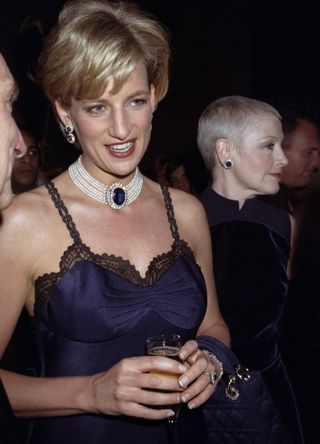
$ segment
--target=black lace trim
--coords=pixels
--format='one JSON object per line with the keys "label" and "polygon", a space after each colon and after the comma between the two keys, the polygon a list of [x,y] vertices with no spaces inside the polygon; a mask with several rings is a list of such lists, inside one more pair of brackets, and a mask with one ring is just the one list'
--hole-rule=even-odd
{"label": "black lace trim", "polygon": [[161,185],[162,192],[164,196],[165,207],[167,212],[168,219],[173,238],[175,241],[179,241],[180,239],[179,233],[174,214],[174,211],[171,196],[169,192],[168,187],[163,185],[162,187]]}
{"label": "black lace trim", "polygon": [[55,206],[58,210],[59,214],[60,215],[70,234],[75,243],[82,243],[79,232],[77,230],[75,224],[64,203],[57,188],[55,186],[52,181],[48,181],[45,185],[48,190],[49,194],[51,197]]}
{"label": "black lace trim", "polygon": [[80,261],[88,261],[117,274],[135,285],[145,286],[152,286],[171,266],[178,257],[185,255],[194,258],[193,252],[186,242],[180,239],[178,230],[174,215],[173,207],[171,197],[167,187],[162,187],[163,194],[169,222],[174,241],[170,250],[155,257],[151,261],[146,272],[145,277],[142,277],[137,269],[129,261],[117,256],[106,254],[96,254],[91,251],[89,247],[82,242],[79,234],[74,223],[53,183],[49,181],[47,188],[57,209],[69,231],[74,243],[68,247],[61,257],[59,265],[59,272],[55,272],[47,273],[37,278],[35,285],[35,296],[34,317],[37,325],[40,321],[46,305],[55,287],[64,274]]}

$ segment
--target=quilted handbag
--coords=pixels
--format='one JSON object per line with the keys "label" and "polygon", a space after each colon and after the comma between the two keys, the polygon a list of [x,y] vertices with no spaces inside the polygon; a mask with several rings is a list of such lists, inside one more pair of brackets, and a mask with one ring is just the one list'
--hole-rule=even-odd
{"label": "quilted handbag", "polygon": [[250,371],[242,366],[232,351],[219,341],[211,337],[201,336],[197,338],[200,348],[212,351],[223,364],[224,373],[212,397],[208,400],[203,409],[204,417],[209,437],[209,444],[290,444],[294,442],[290,437],[287,429],[281,418],[277,409],[265,384],[263,377],[259,371]]}

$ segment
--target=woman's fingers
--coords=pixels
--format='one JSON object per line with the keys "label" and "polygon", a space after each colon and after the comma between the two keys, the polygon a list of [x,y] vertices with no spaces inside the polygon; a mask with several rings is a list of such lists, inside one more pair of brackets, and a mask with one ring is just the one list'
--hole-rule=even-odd
{"label": "woman's fingers", "polygon": [[196,341],[189,341],[187,352],[190,352],[188,359],[191,365],[184,374],[179,377],[179,385],[185,389],[180,397],[181,401],[182,402],[187,404],[189,408],[195,408],[206,402],[213,393],[216,387],[211,382],[208,374],[204,373],[208,370],[208,366],[214,370],[214,368],[208,359],[207,355],[199,349],[193,343]]}
{"label": "woman's fingers", "polygon": [[208,400],[210,396],[214,393],[215,387],[210,383],[208,375],[202,374],[199,378],[184,391],[180,396],[181,402],[187,403],[189,409],[198,407]]}
{"label": "woman's fingers", "polygon": [[137,417],[152,420],[161,420],[172,417],[175,414],[173,410],[169,408],[151,408],[145,405],[137,403],[127,403],[125,407],[125,414],[129,416]]}
{"label": "woman's fingers", "polygon": [[186,360],[196,353],[199,349],[198,347],[198,343],[194,340],[189,340],[182,346],[179,352],[179,356],[182,361]]}
{"label": "woman's fingers", "polygon": [[184,374],[180,376],[178,381],[180,386],[180,387],[185,388],[202,375],[203,373],[206,369],[208,365],[208,360],[206,356],[202,353],[196,361],[188,368]]}
{"label": "woman's fingers", "polygon": [[129,370],[135,371],[141,373],[154,371],[167,373],[177,374],[181,374],[187,370],[187,366],[186,365],[175,360],[167,357],[159,356],[144,356],[146,357],[130,358],[126,359],[120,362]]}
{"label": "woman's fingers", "polygon": [[117,415],[122,414],[151,419],[164,419],[173,414],[173,406],[182,402],[187,404],[189,408],[196,408],[205,402],[214,392],[215,388],[210,382],[209,375],[204,373],[208,367],[208,357],[198,349],[197,341],[188,341],[182,349],[182,353],[186,353],[187,358],[186,365],[167,357],[157,356],[149,356],[130,358],[123,360],[103,374],[97,375],[95,391],[96,398],[99,404],[99,412]]}
{"label": "woman's fingers", "polygon": [[[95,410],[100,413],[117,415],[122,414],[131,415],[139,417],[142,410],[143,412],[143,417],[162,419],[166,418],[171,412],[170,405],[174,405],[180,403],[180,393],[182,389],[178,383],[178,378],[188,367],[176,361],[169,358],[158,356],[146,356],[142,357],[124,359],[106,372],[93,376]],[[158,406],[163,408],[157,408],[157,412],[152,411]],[[137,408],[140,404],[144,409]],[[154,406],[154,408],[147,406]]]}

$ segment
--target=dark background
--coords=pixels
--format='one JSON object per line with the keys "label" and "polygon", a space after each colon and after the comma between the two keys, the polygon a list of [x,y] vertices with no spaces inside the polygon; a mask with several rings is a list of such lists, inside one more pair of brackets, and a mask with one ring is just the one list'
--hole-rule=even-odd
{"label": "dark background", "polygon": [[[171,34],[172,56],[170,73],[171,83],[167,97],[160,104],[154,118],[152,139],[145,161],[146,169],[156,154],[166,155],[179,154],[188,155],[196,150],[196,139],[197,121],[204,107],[213,100],[224,95],[239,94],[264,100],[279,108],[290,107],[308,114],[319,123],[320,119],[320,79],[319,72],[320,40],[320,0],[137,0],[140,5],[156,15],[168,28]],[[26,69],[35,60],[40,47],[39,36],[21,32],[22,25],[28,16],[40,19],[45,35],[56,20],[64,0],[0,0],[0,46],[19,84],[20,92],[17,109],[26,123],[39,137],[45,145],[45,163],[48,168],[59,166],[65,168],[78,155],[72,147],[64,141],[48,103],[39,89],[26,75]],[[314,433],[318,443],[317,400],[312,383],[318,385],[317,381],[304,385],[305,374],[309,369],[319,371],[313,355],[308,363],[303,361],[297,370],[303,392],[302,398],[306,407],[304,419],[308,433]],[[298,345],[295,351],[298,357],[305,356],[304,349]]]}
{"label": "dark background", "polygon": [[[171,35],[172,55],[169,93],[159,106],[154,121],[151,145],[146,157],[147,164],[156,154],[188,153],[195,150],[197,121],[201,112],[207,104],[216,98],[224,95],[239,94],[266,100],[277,107],[294,107],[307,112],[316,120],[320,120],[319,96],[320,96],[318,59],[320,52],[320,6],[317,0],[296,1],[292,0],[143,0],[136,2],[157,16],[159,20],[167,26]],[[75,155],[70,146],[66,146],[54,123],[54,119],[39,91],[23,78],[24,67],[37,51],[36,44],[31,44],[19,31],[25,18],[30,15],[41,20],[45,35],[55,21],[64,0],[0,0],[0,40],[2,49],[20,85],[21,92],[20,107],[28,124],[40,133],[40,137],[51,146],[51,160],[67,165]]]}

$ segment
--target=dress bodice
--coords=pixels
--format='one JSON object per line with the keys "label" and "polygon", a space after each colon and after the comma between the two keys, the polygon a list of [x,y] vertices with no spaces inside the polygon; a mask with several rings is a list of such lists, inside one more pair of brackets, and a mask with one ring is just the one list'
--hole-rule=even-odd
{"label": "dress bodice", "polygon": [[252,369],[256,368],[261,369],[267,367],[278,355],[277,341],[279,322],[286,299],[288,282],[287,275],[287,268],[290,251],[290,220],[287,213],[257,198],[248,199],[240,209],[237,201],[227,199],[208,188],[201,197],[207,212],[212,237],[215,280],[220,308],[223,316],[230,330],[233,349],[246,366]]}
{"label": "dress bodice", "polygon": [[[61,257],[59,272],[48,273],[38,278],[36,284],[35,321],[38,326],[43,358],[43,376],[86,375],[106,370],[125,357],[144,355],[146,337],[164,333],[176,333],[181,335],[183,341],[194,338],[206,311],[206,294],[204,278],[191,250],[185,241],[180,238],[174,215],[170,194],[165,187],[163,193],[173,240],[171,249],[167,252],[160,254],[152,260],[144,278],[128,260],[105,253],[101,255],[94,254],[83,242],[68,211],[53,184],[49,183],[47,187],[54,203],[69,231],[73,242]],[[55,418],[37,421],[35,436],[40,436],[33,442],[42,442],[43,436],[52,436],[52,443],[58,443],[61,436],[69,438],[63,442],[105,443],[102,437],[107,433],[113,435],[112,443],[123,442],[140,442],[163,443],[163,426],[158,425],[158,433],[154,433],[156,426],[148,421],[119,417],[83,415],[79,417]],[[92,434],[93,425],[96,431],[93,439]],[[74,426],[78,430],[72,434]]]}
{"label": "dress bodice", "polygon": [[[207,212],[212,239],[214,271],[218,299],[222,314],[229,328],[232,348],[241,362],[251,370],[260,370],[274,402],[285,424],[283,441],[281,437],[281,444],[286,443],[302,444],[303,440],[300,422],[293,391],[279,352],[278,337],[281,318],[286,301],[288,284],[287,269],[290,252],[291,224],[288,213],[258,198],[247,199],[240,210],[238,201],[227,199],[208,188],[202,194],[201,199]],[[279,443],[271,431],[269,442]]]}

